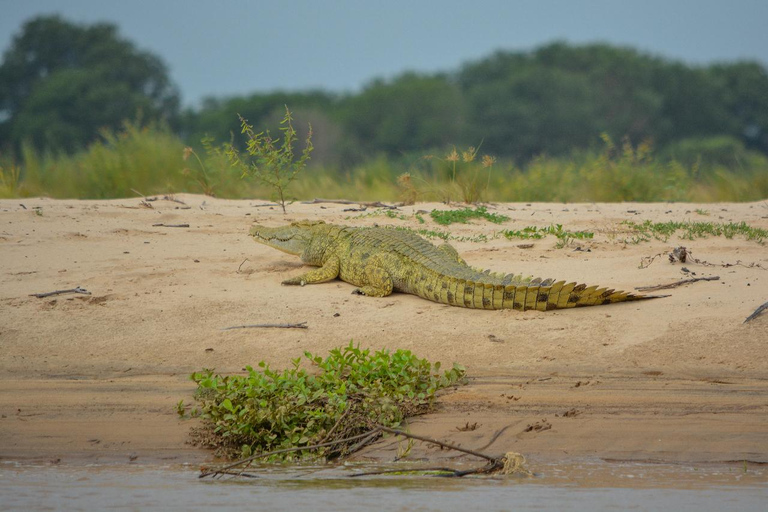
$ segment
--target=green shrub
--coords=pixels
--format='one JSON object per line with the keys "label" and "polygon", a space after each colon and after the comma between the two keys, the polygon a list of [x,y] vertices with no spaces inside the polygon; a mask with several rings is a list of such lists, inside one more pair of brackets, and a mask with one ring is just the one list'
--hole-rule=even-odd
{"label": "green shrub", "polygon": [[[202,444],[217,448],[221,454],[230,456],[263,453],[278,449],[307,446],[350,437],[371,429],[375,423],[391,427],[399,425],[405,417],[422,413],[428,410],[438,390],[459,382],[464,378],[465,369],[455,363],[451,369],[439,374],[440,364],[420,359],[407,350],[369,352],[350,343],[347,347],[332,350],[326,359],[305,352],[305,356],[317,369],[318,373],[311,373],[300,367],[301,358],[294,360],[291,368],[276,372],[263,362],[259,363],[259,370],[246,366],[248,375],[217,376],[210,370],[194,373],[191,377],[198,385],[196,396],[206,425],[196,438]],[[341,443],[334,446],[303,451],[274,458],[333,457],[347,453],[353,443]]]}

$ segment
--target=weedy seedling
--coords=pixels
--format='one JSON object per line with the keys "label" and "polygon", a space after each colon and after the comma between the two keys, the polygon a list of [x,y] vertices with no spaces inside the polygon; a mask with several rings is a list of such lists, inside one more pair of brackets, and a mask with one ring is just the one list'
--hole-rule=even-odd
{"label": "weedy seedling", "polygon": [[280,128],[283,136],[282,141],[273,138],[268,131],[256,133],[244,117],[238,116],[241,123],[241,132],[247,136],[247,150],[250,160],[244,160],[237,149],[231,143],[227,148],[226,152],[232,164],[241,170],[243,177],[250,176],[255,178],[263,184],[272,188],[275,194],[275,199],[280,205],[285,215],[286,204],[289,200],[286,195],[289,186],[304,169],[314,148],[312,142],[312,129],[310,124],[304,148],[297,159],[294,154],[294,145],[297,139],[297,133],[292,124],[293,118],[291,113],[287,106]]}

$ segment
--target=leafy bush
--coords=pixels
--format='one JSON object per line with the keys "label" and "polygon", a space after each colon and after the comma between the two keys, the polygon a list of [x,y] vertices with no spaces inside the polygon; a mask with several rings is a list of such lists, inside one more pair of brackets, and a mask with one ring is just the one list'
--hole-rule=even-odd
{"label": "leafy bush", "polygon": [[[220,376],[209,370],[194,373],[191,377],[198,385],[196,396],[206,426],[195,436],[200,444],[217,448],[220,454],[231,456],[264,453],[277,449],[307,446],[349,437],[366,432],[374,424],[397,427],[405,417],[423,413],[428,410],[438,390],[460,382],[465,374],[464,368],[457,364],[440,374],[440,363],[432,364],[406,350],[369,352],[350,343],[347,347],[332,350],[325,359],[305,351],[305,356],[319,372],[311,373],[300,367],[301,358],[294,359],[292,368],[281,371],[272,370],[264,361],[258,364],[260,370],[246,366],[247,375]],[[335,457],[350,452],[353,442],[275,457],[276,459],[296,457]]]}

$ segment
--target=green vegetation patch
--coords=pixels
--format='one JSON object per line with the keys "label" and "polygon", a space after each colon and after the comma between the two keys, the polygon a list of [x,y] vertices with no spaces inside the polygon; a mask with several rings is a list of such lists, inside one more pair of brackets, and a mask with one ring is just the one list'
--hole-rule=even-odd
{"label": "green vegetation patch", "polygon": [[559,241],[557,245],[558,249],[564,247],[572,240],[577,239],[581,240],[586,239],[591,239],[595,236],[593,232],[583,231],[571,231],[565,230],[561,224],[557,224],[546,227],[540,227],[530,226],[526,227],[521,230],[510,230],[502,231],[502,234],[509,239],[541,239],[548,235],[553,235],[557,237]]}
{"label": "green vegetation patch", "polygon": [[629,240],[634,243],[648,241],[652,238],[664,241],[681,231],[680,238],[691,240],[709,236],[723,236],[730,239],[737,235],[743,236],[747,239],[762,243],[768,238],[768,230],[749,226],[746,222],[732,223],[702,222],[685,221],[681,222],[671,221],[662,223],[658,222],[645,221],[641,223],[636,223],[632,221],[625,221],[621,223],[627,226],[634,236]]}
{"label": "green vegetation patch", "polygon": [[[307,447],[336,440],[346,439],[369,431],[375,423],[396,428],[406,417],[421,414],[429,410],[438,390],[462,382],[465,374],[465,368],[455,363],[451,369],[440,372],[440,364],[420,359],[407,350],[369,352],[350,343],[347,347],[333,349],[325,359],[305,351],[305,357],[318,372],[310,372],[301,367],[301,358],[295,359],[291,368],[280,371],[272,370],[264,361],[258,364],[259,370],[246,366],[247,375],[221,376],[209,370],[193,373],[191,377],[198,386],[195,397],[200,407],[192,414],[199,414],[204,420],[204,426],[193,434],[199,444],[217,449],[219,455],[244,457],[286,448]],[[271,456],[271,460],[290,460],[310,458],[334,458],[354,451],[357,440],[336,445]]]}
{"label": "green vegetation patch", "polygon": [[486,207],[480,206],[474,209],[468,208],[464,208],[457,210],[433,210],[430,214],[431,218],[437,223],[443,225],[449,225],[455,223],[468,223],[469,220],[479,218],[498,224],[508,221],[509,217],[504,215],[488,212]]}

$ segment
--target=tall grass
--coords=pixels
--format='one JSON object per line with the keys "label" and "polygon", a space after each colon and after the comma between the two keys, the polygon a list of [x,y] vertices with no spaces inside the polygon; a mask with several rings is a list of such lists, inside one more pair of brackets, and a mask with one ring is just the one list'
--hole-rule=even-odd
{"label": "tall grass", "polygon": [[[110,198],[136,196],[135,190],[147,195],[178,192],[204,193],[227,198],[269,198],[271,191],[241,176],[221,152],[202,153],[199,159],[184,159],[185,143],[163,126],[142,127],[128,121],[119,132],[102,132],[101,139],[83,151],[72,155],[39,153],[26,146],[17,160],[0,154],[0,197],[43,195],[59,198]],[[749,164],[733,169],[720,164],[701,169],[695,164],[685,165],[675,160],[657,158],[647,143],[634,147],[627,143],[617,145],[605,137],[602,152],[576,153],[570,158],[539,157],[522,168],[505,161],[494,161],[492,174],[483,169],[482,178],[470,182],[483,188],[469,195],[491,201],[607,202],[624,201],[754,201],[768,198],[768,158],[755,152],[750,156]],[[294,199],[337,198],[365,201],[397,201],[401,200],[442,201],[449,195],[456,200],[469,197],[451,188],[461,185],[460,169],[455,177],[445,169],[445,164],[432,159],[398,160],[379,156],[348,170],[317,167],[308,169],[290,188]]]}

